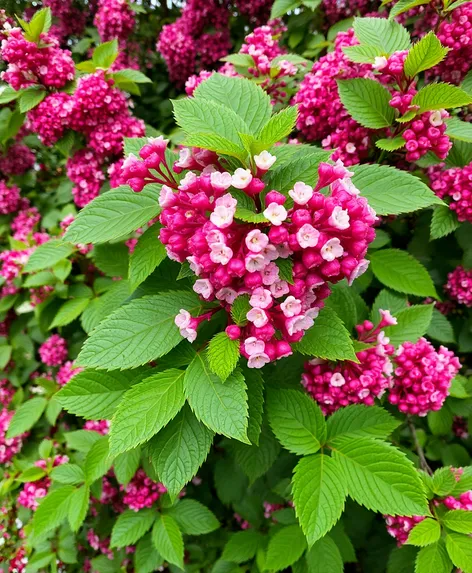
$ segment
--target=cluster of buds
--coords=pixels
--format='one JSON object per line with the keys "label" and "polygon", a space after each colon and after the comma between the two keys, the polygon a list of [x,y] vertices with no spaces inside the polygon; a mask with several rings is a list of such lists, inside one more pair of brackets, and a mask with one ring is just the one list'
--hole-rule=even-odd
{"label": "cluster of buds", "polygon": [[[45,476],[38,480],[31,482],[26,482],[19,494],[17,501],[22,506],[32,510],[36,510],[39,504],[39,500],[47,495],[52,480],[47,476]],[[39,468],[46,470],[49,466],[51,468],[67,463],[69,460],[68,456],[58,455],[51,461],[42,459],[37,461],[34,465]]]}
{"label": "cluster of buds", "polygon": [[61,366],[65,361],[68,354],[67,344],[66,340],[57,334],[54,334],[47,339],[39,348],[39,353],[42,363],[48,366]]}
{"label": "cluster of buds", "polygon": [[7,408],[3,408],[0,412],[0,464],[5,464],[11,461],[14,456],[20,451],[23,443],[23,439],[27,437],[28,433],[24,433],[13,438],[7,438],[6,435],[11,420],[15,412],[7,410]]}
{"label": "cluster of buds", "polygon": [[441,159],[445,159],[453,145],[446,133],[447,126],[444,120],[450,115],[444,110],[428,112],[421,115],[411,123],[411,126],[403,132],[402,136],[406,143],[405,147],[407,151],[406,157],[407,161],[415,162],[429,151],[432,151],[435,155]]}
{"label": "cluster of buds", "polygon": [[376,399],[381,398],[385,391],[392,386],[392,377],[393,367],[390,358],[394,353],[394,348],[382,329],[389,326],[396,324],[396,319],[392,317],[389,311],[380,310],[381,320],[377,326],[367,320],[355,327],[360,341],[371,346],[357,353],[358,363],[347,361],[335,363],[316,358],[307,363],[302,378],[302,383],[308,392],[320,406],[325,415],[331,414],[340,408],[353,404],[373,405]]}
{"label": "cluster of buds", "polygon": [[167,490],[162,483],[155,482],[147,476],[143,469],[138,469],[138,470],[130,482],[124,488],[125,494],[123,498],[123,503],[136,512],[143,508],[150,508]]}
{"label": "cluster of buds", "polygon": [[432,190],[442,199],[446,199],[449,204],[449,208],[456,213],[458,220],[461,222],[467,221],[472,223],[472,162],[464,167],[456,167],[444,170],[441,166],[434,166],[429,169]]}
{"label": "cluster of buds", "polygon": [[444,286],[444,290],[452,300],[460,304],[468,307],[472,307],[472,270],[466,270],[463,266],[459,266],[448,274],[448,279],[446,285]]}
{"label": "cluster of buds", "polygon": [[386,515],[385,518],[387,532],[396,539],[398,547],[400,547],[406,542],[411,531],[416,525],[426,518],[423,516],[414,516],[410,517],[406,516],[398,516]]}
{"label": "cluster of buds", "polygon": [[[246,356],[250,367],[261,367],[268,362],[291,354],[290,344],[301,339],[305,331],[311,327],[329,292],[328,282],[335,283],[346,277],[350,283],[368,267],[364,258],[368,245],[374,238],[375,214],[350,180],[351,174],[339,161],[335,166],[323,162],[319,168],[319,180],[315,189],[302,182],[296,183],[286,196],[274,190],[261,197],[265,186],[261,178],[277,159],[266,151],[254,157],[255,173],[248,169],[239,168],[232,174],[220,171],[216,155],[205,151],[197,153],[184,148],[174,170],[191,169],[202,171],[200,176],[189,170],[178,186],[171,178],[170,170],[165,163],[165,140],[159,138],[150,141],[140,152],[140,159],[130,156],[123,164],[122,176],[137,192],[150,182],[163,183],[159,201],[162,208],[160,237],[170,258],[179,262],[188,262],[197,277],[193,289],[206,301],[217,301],[230,315],[232,306],[238,297],[246,295],[248,304],[245,325],[228,324],[227,333],[230,338],[241,340],[241,353]],[[195,318],[183,309],[175,319],[184,337],[194,340],[198,323],[209,318],[215,310]],[[260,208],[261,223],[248,223],[238,220],[238,192]],[[282,275],[281,265],[288,266],[290,273]],[[325,196],[319,190],[329,186],[331,192]]]}
{"label": "cluster of buds", "polygon": [[396,365],[394,372],[394,383],[388,398],[391,404],[395,404],[402,413],[424,416],[430,411],[440,410],[448,394],[452,379],[456,376],[461,366],[458,358],[454,356],[453,352],[442,346],[436,351],[430,342],[422,337],[417,343],[405,342],[399,348],[395,359]]}

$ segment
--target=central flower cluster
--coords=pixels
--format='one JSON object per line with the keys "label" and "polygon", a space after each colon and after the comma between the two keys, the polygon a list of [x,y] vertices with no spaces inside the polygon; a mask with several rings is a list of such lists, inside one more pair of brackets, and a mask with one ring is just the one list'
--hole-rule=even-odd
{"label": "central flower cluster", "polygon": [[[319,180],[315,189],[301,181],[294,184],[287,197],[274,189],[264,194],[265,183],[255,175],[263,176],[277,159],[266,151],[254,157],[256,175],[248,169],[237,168],[233,174],[218,169],[218,160],[214,154],[204,155],[207,161],[216,162],[203,168],[195,159],[199,154],[184,148],[174,170],[192,167],[201,171],[200,176],[189,170],[176,189],[164,183],[159,200],[162,209],[160,238],[170,258],[182,263],[187,262],[197,277],[193,289],[206,301],[218,301],[230,316],[235,300],[246,314],[233,325],[230,317],[227,333],[230,339],[241,339],[241,353],[246,356],[250,367],[258,367],[291,353],[290,343],[299,341],[311,326],[330,291],[328,282],[335,283],[345,278],[350,282],[366,270],[368,263],[364,258],[368,246],[375,236],[373,226],[377,217],[350,179],[352,174],[339,162],[335,166],[323,162],[319,168]],[[165,141],[161,138],[150,141],[140,152],[141,159],[130,156],[123,165],[122,176],[136,190],[141,190],[149,181],[163,182],[165,177]],[[201,320],[211,317],[211,312],[194,319],[185,310],[175,318],[181,334],[192,341],[196,338],[196,328]],[[248,211],[263,211],[250,214],[251,223],[245,222]],[[327,195],[319,191],[329,186]]]}

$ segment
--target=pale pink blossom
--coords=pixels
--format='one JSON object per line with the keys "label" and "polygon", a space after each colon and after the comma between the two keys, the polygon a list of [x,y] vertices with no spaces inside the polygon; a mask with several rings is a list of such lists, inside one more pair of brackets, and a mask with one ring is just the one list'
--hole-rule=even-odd
{"label": "pale pink blossom", "polygon": [[290,197],[299,205],[306,205],[313,196],[313,188],[310,186],[302,182],[297,182],[294,186],[289,192]]}
{"label": "pale pink blossom", "polygon": [[273,202],[264,210],[263,215],[275,226],[280,226],[287,217],[287,212],[284,206]]}
{"label": "pale pink blossom", "polygon": [[172,189],[166,185],[163,185],[160,192],[159,199],[159,205],[164,208],[167,207],[172,206],[174,199],[174,193]]}
{"label": "pale pink blossom", "polygon": [[215,295],[218,300],[223,300],[229,304],[232,304],[236,298],[237,298],[238,294],[234,289],[228,287],[224,287],[217,291],[216,295]]}
{"label": "pale pink blossom", "polygon": [[210,220],[217,228],[223,229],[229,227],[233,222],[234,214],[234,210],[230,208],[223,206],[216,206],[214,210],[210,216]]}
{"label": "pale pink blossom", "polygon": [[215,205],[218,207],[222,206],[227,208],[233,211],[234,212],[236,208],[237,204],[237,200],[229,193],[227,193],[224,195],[215,200]]}
{"label": "pale pink blossom", "polygon": [[198,276],[199,276],[202,270],[202,266],[200,265],[196,256],[188,256],[186,260],[188,261],[191,270]]}
{"label": "pale pink blossom", "polygon": [[371,262],[363,258],[353,270],[349,278],[348,284],[351,286],[355,279],[359,277],[363,274],[365,273],[369,266],[370,263]]}
{"label": "pale pink blossom", "polygon": [[248,233],[245,239],[245,243],[248,249],[252,252],[256,253],[260,253],[268,244],[269,240],[267,235],[263,233],[258,229],[254,229]]}
{"label": "pale pink blossom", "polygon": [[187,328],[189,325],[192,318],[190,314],[187,310],[183,309],[182,308],[176,316],[174,320],[175,325],[181,329]]}
{"label": "pale pink blossom", "polygon": [[323,259],[327,261],[331,261],[342,256],[344,252],[344,250],[340,243],[340,240],[337,238],[332,238],[325,243],[321,249],[320,253]]}
{"label": "pale pink blossom", "polygon": [[232,186],[238,189],[243,189],[247,188],[252,181],[253,177],[249,169],[237,168],[232,177]]}
{"label": "pale pink blossom", "polygon": [[284,295],[289,293],[289,287],[287,282],[282,280],[280,280],[270,285],[270,290],[272,294],[275,298],[279,298]]}
{"label": "pale pink blossom", "polygon": [[269,170],[271,166],[276,162],[276,156],[270,154],[268,151],[264,150],[259,154],[254,156],[254,161],[256,165],[261,171],[265,171]]}
{"label": "pale pink blossom", "polygon": [[215,171],[210,174],[210,182],[212,186],[215,190],[226,190],[231,186],[232,182],[232,178],[230,173],[226,172],[221,172]]}
{"label": "pale pink blossom", "polygon": [[272,296],[270,290],[266,289],[262,287],[257,287],[253,292],[249,302],[252,307],[265,309],[271,306],[272,302]]}
{"label": "pale pink blossom", "polygon": [[266,313],[263,309],[259,308],[253,308],[247,313],[246,318],[251,322],[258,328],[265,326],[268,323],[269,319]]}
{"label": "pale pink blossom", "polygon": [[264,285],[269,286],[274,284],[278,280],[279,276],[279,268],[275,263],[271,262],[262,270],[262,280]]}
{"label": "pale pink blossom", "polygon": [[293,296],[288,296],[285,301],[280,304],[280,307],[284,315],[289,318],[293,317],[300,314],[302,307],[301,301]]}
{"label": "pale pink blossom", "polygon": [[261,254],[249,254],[245,260],[245,267],[248,272],[253,272],[262,271],[265,267],[267,263],[266,258]]}
{"label": "pale pink blossom", "polygon": [[341,206],[335,206],[333,210],[331,215],[328,220],[328,223],[334,227],[340,230],[344,230],[349,228],[350,222],[350,218],[347,210],[343,210]]}
{"label": "pale pink blossom", "polygon": [[246,353],[250,356],[257,354],[263,353],[265,349],[265,345],[264,341],[260,340],[255,337],[248,337],[244,342],[244,349]]}
{"label": "pale pink blossom", "polygon": [[193,290],[198,294],[200,294],[203,298],[208,300],[211,296],[213,292],[213,287],[211,283],[208,279],[198,279],[193,286]]}
{"label": "pale pink blossom", "polygon": [[330,384],[335,387],[340,387],[344,385],[346,381],[342,374],[338,372],[337,372],[332,375],[330,380]]}
{"label": "pale pink blossom", "polygon": [[311,224],[305,223],[297,232],[296,236],[299,244],[303,249],[313,247],[317,245],[320,234],[318,230],[314,228]]}
{"label": "pale pink blossom", "polygon": [[270,359],[268,355],[264,353],[259,353],[261,354],[255,354],[251,355],[248,361],[248,367],[251,368],[257,368],[257,369],[261,368],[266,364],[270,362]]}
{"label": "pale pink blossom", "polygon": [[294,317],[288,318],[285,322],[285,326],[289,334],[292,335],[300,331],[306,330],[312,327],[314,323],[313,319],[306,315],[299,315]]}

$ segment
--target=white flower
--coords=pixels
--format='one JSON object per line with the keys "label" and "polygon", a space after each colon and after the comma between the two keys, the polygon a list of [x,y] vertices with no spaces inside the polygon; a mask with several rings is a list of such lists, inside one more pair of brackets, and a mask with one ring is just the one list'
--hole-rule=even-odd
{"label": "white flower", "polygon": [[263,309],[259,308],[253,308],[247,313],[246,318],[251,322],[258,328],[265,326],[269,321],[268,317],[266,313]]}
{"label": "white flower", "polygon": [[234,211],[235,211],[237,205],[237,201],[230,193],[226,193],[225,195],[216,199],[215,204],[217,206],[223,206]]}
{"label": "white flower", "polygon": [[272,301],[272,296],[270,290],[266,289],[262,287],[257,287],[253,292],[249,302],[252,307],[266,309],[271,305]]}
{"label": "white flower", "polygon": [[174,193],[172,189],[168,186],[167,185],[163,185],[160,192],[159,199],[159,205],[163,208],[170,206],[173,204],[174,197]]}
{"label": "white flower", "polygon": [[264,210],[263,215],[275,226],[280,226],[287,217],[287,212],[283,205],[280,205],[274,202],[273,202]]}
{"label": "white flower", "polygon": [[210,221],[217,227],[221,229],[229,227],[233,222],[234,214],[234,210],[230,208],[220,205],[222,206],[216,206],[214,210],[210,216]]}
{"label": "white flower", "polygon": [[293,296],[288,296],[285,301],[281,303],[280,307],[284,315],[289,318],[300,314],[302,306],[301,301],[297,299]]}
{"label": "white flower", "polygon": [[229,304],[232,304],[238,295],[236,291],[233,289],[229,287],[223,287],[215,295],[218,300],[223,300]]}
{"label": "white flower", "polygon": [[330,383],[331,385],[335,387],[340,387],[344,385],[346,381],[344,377],[343,377],[341,373],[335,373],[331,376]]}
{"label": "white flower", "polygon": [[300,205],[306,205],[313,195],[313,188],[306,184],[302,182],[296,182],[293,189],[289,191],[289,195],[294,201],[296,203]]}
{"label": "white flower", "polygon": [[343,247],[342,247],[338,238],[332,238],[325,243],[321,249],[320,253],[323,259],[327,261],[332,261],[337,258],[341,257],[344,251]]}
{"label": "white flower", "polygon": [[129,167],[135,163],[140,161],[136,155],[132,153],[130,153],[126,158],[123,163],[122,165],[122,169],[128,168]]}
{"label": "white flower", "polygon": [[335,206],[333,210],[331,215],[328,220],[328,223],[334,227],[340,230],[344,230],[350,227],[350,218],[347,210],[343,210],[340,206]]}
{"label": "white flower", "polygon": [[388,65],[388,61],[386,57],[384,56],[377,56],[374,58],[374,62],[371,67],[375,70],[379,71],[383,69]]}
{"label": "white flower", "polygon": [[265,171],[269,170],[270,168],[275,162],[277,158],[269,153],[268,151],[264,150],[259,155],[255,155],[254,160],[256,165],[260,170]]}
{"label": "white flower", "polygon": [[441,110],[436,110],[431,113],[429,118],[429,122],[432,126],[436,127],[441,126],[444,122],[441,114]]}
{"label": "white flower", "polygon": [[237,168],[232,177],[232,184],[234,188],[241,189],[245,189],[252,181],[253,177],[249,169]]}
{"label": "white flower", "polygon": [[255,354],[251,355],[248,361],[248,367],[251,368],[261,368],[266,364],[270,362],[270,359],[268,355],[264,353],[259,353],[261,354]]}
{"label": "white flower", "polygon": [[305,223],[297,232],[296,236],[299,244],[303,249],[316,246],[317,245],[320,233],[309,223]]}
{"label": "white flower", "polygon": [[223,265],[227,265],[230,260],[231,260],[233,256],[233,252],[231,248],[227,246],[223,243],[213,243],[211,246],[210,258],[214,263],[218,263]]}
{"label": "white flower", "polygon": [[248,272],[255,272],[263,270],[267,264],[266,258],[261,254],[251,254],[246,257],[245,262],[245,267]]}
{"label": "white flower", "polygon": [[393,317],[390,311],[388,310],[379,309],[379,312],[382,318],[382,323],[386,323],[390,326],[391,325],[397,325],[398,321],[397,322],[397,318]]}
{"label": "white flower", "polygon": [[255,337],[248,337],[244,342],[244,349],[246,353],[250,356],[263,353],[265,349],[265,345],[264,341],[260,340]]}
{"label": "white flower", "polygon": [[348,285],[351,286],[354,280],[363,274],[367,269],[369,267],[370,261],[367,260],[363,258],[353,270],[349,278]]}
{"label": "white flower", "polygon": [[268,244],[269,240],[267,235],[263,233],[258,229],[254,229],[248,233],[245,239],[245,244],[249,250],[255,253],[260,253]]}
{"label": "white flower", "polygon": [[355,153],[356,149],[356,147],[352,142],[348,142],[345,147],[346,152],[350,154],[351,154]]}
{"label": "white flower", "polygon": [[198,294],[200,294],[203,298],[208,300],[211,296],[213,292],[213,287],[208,279],[198,279],[193,286],[193,290]]}
{"label": "white flower", "polygon": [[232,178],[230,174],[226,172],[221,172],[215,171],[210,174],[210,182],[212,187],[216,190],[225,190],[230,187],[232,182]]}
{"label": "white flower", "polygon": [[189,312],[182,308],[176,316],[174,320],[175,325],[180,328],[187,328],[189,325],[192,317],[191,316]]}

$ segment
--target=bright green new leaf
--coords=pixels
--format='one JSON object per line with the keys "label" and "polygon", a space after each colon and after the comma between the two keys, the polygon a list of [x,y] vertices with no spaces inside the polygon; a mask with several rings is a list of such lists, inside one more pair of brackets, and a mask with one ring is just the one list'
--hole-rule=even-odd
{"label": "bright green new leaf", "polygon": [[140,236],[133,252],[131,255],[129,265],[129,279],[133,290],[137,288],[160,264],[166,257],[166,251],[164,245],[159,241],[158,234],[158,229],[154,224]]}
{"label": "bright green new leaf", "polygon": [[43,101],[47,94],[47,92],[43,89],[30,88],[22,92],[19,98],[19,109],[21,113],[26,113],[37,106],[37,105]]}
{"label": "bright green new leaf", "polygon": [[453,510],[448,512],[444,515],[442,519],[442,523],[449,529],[453,531],[461,533],[468,534],[472,533],[472,512],[464,510]]}
{"label": "bright green new leaf", "polygon": [[460,107],[468,105],[472,102],[472,97],[458,87],[445,83],[431,83],[419,91],[414,97],[411,104],[419,106],[418,114],[427,111],[437,110]]}
{"label": "bright green new leaf", "polygon": [[68,521],[73,532],[77,532],[81,526],[85,519],[89,506],[90,491],[89,486],[84,484],[79,488],[75,490],[71,497],[68,512]]}
{"label": "bright green new leaf", "polygon": [[276,0],[272,6],[270,18],[273,19],[278,18],[284,15],[288,12],[300,6],[303,0]]}
{"label": "bright green new leaf", "polygon": [[431,304],[429,305],[417,305],[411,306],[401,311],[396,314],[397,324],[388,327],[384,329],[386,335],[390,338],[390,342],[396,346],[406,341],[415,342],[427,332],[432,320],[432,314],[435,306]]}
{"label": "bright green new leaf", "polygon": [[342,50],[349,60],[356,63],[374,63],[375,57],[381,55],[382,51],[377,47],[363,44],[363,45],[346,46],[342,48]]}
{"label": "bright green new leaf", "polygon": [[53,267],[57,262],[69,256],[76,248],[70,243],[66,243],[59,239],[52,239],[36,248],[29,258],[25,268],[25,272],[33,272]]}
{"label": "bright green new leaf", "polygon": [[447,128],[446,133],[450,138],[470,143],[472,143],[472,126],[469,122],[461,121],[458,117],[453,117],[447,120]]}
{"label": "bright green new leaf", "polygon": [[239,346],[239,340],[231,340],[225,332],[220,332],[211,339],[208,346],[207,354],[208,364],[212,372],[214,373],[224,382],[234,370],[238,363],[240,355]]}
{"label": "bright green new leaf", "polygon": [[291,106],[284,109],[273,115],[258,135],[258,139],[268,146],[270,146],[278,142],[290,134],[295,127],[298,113],[298,110],[296,106]]}
{"label": "bright green new leaf", "polygon": [[66,463],[55,467],[51,470],[50,477],[55,481],[65,484],[72,485],[76,485],[82,483],[85,479],[85,475],[81,467],[78,465],[70,463]]}
{"label": "bright green new leaf", "polygon": [[278,530],[271,538],[268,545],[266,565],[267,569],[274,571],[279,571],[288,567],[297,561],[301,557],[307,546],[306,540],[301,529],[298,525],[290,525]]}
{"label": "bright green new leaf", "polygon": [[441,533],[441,529],[438,521],[431,518],[426,518],[415,525],[409,534],[406,543],[421,547],[433,544],[439,540]]}
{"label": "bright green new leaf", "polygon": [[410,50],[404,64],[404,71],[407,76],[413,78],[422,71],[428,70],[436,65],[444,59],[448,53],[448,49],[442,46],[441,43],[435,34],[431,31],[417,42]]}
{"label": "bright green new leaf", "polygon": [[431,3],[430,0],[399,0],[395,4],[390,11],[389,17],[391,20],[395,18],[399,15],[417,6]]}
{"label": "bright green new leaf", "polygon": [[409,49],[410,45],[410,39],[408,31],[397,22],[384,19],[370,17],[368,18],[355,18],[353,25],[356,36],[361,43],[378,48],[384,54],[389,55],[396,51]]}
{"label": "bright green new leaf", "polygon": [[141,455],[141,448],[138,447],[118,455],[114,461],[114,472],[119,483],[126,486],[132,479],[139,467]]}
{"label": "bright green new leaf", "polygon": [[119,51],[118,48],[118,42],[116,38],[114,40],[100,44],[94,49],[92,59],[93,63],[98,67],[104,69],[110,68],[118,56]]}
{"label": "bright green new leaf", "polygon": [[110,456],[109,447],[109,441],[108,436],[103,436],[95,442],[93,444],[85,457],[84,468],[86,478],[86,482],[89,486],[95,481],[107,473],[112,465],[114,459]]}
{"label": "bright green new leaf", "polygon": [[445,544],[443,539],[439,539],[436,543],[423,547],[419,552],[416,558],[415,569],[415,573],[441,573],[451,573],[453,565],[448,555]]}
{"label": "bright green new leaf", "polygon": [[90,298],[74,298],[65,302],[60,308],[53,321],[50,326],[50,329],[62,326],[69,324],[79,317],[86,308],[90,302]]}
{"label": "bright green new leaf", "polygon": [[406,142],[402,136],[398,136],[391,139],[380,139],[375,142],[376,145],[379,149],[387,151],[394,151],[401,148],[405,146]]}
{"label": "bright green new leaf", "polygon": [[295,468],[293,480],[293,495],[297,517],[310,546],[325,535],[335,524],[339,519],[344,508],[345,499],[347,495],[347,484],[340,467],[334,459],[322,454],[302,458]]}
{"label": "bright green new leaf", "polygon": [[41,501],[39,506],[35,512],[32,523],[33,530],[35,535],[40,535],[49,531],[55,528],[63,522],[67,517],[72,497],[75,491],[74,487],[68,485],[55,490],[51,492]]}
{"label": "bright green new leaf", "polygon": [[463,570],[464,573],[472,573],[472,537],[471,537],[457,533],[449,533],[446,537],[446,547],[450,558],[455,566]]}

